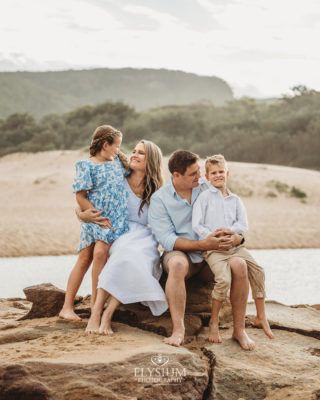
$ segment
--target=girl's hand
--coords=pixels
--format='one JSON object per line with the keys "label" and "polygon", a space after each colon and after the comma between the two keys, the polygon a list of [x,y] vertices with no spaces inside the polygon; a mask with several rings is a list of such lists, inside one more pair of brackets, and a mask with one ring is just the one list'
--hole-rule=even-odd
{"label": "girl's hand", "polygon": [[91,208],[81,212],[80,211],[79,216],[80,220],[84,222],[90,222],[95,223],[100,226],[107,229],[108,228],[112,228],[112,224],[109,218],[105,217],[102,216],[103,211],[99,211],[93,208]]}

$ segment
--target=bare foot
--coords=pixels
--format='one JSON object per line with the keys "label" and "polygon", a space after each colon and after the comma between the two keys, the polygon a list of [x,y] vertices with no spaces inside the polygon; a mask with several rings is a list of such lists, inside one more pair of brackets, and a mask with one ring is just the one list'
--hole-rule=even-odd
{"label": "bare foot", "polygon": [[98,315],[97,317],[92,314],[90,318],[89,319],[85,332],[86,332],[86,334],[98,333],[99,329],[100,320],[100,316]]}
{"label": "bare foot", "polygon": [[270,339],[274,339],[274,335],[271,329],[267,319],[266,317],[261,319],[257,317],[256,317],[253,323],[253,325],[259,327],[263,329],[265,333]]}
{"label": "bare foot", "polygon": [[111,319],[109,315],[105,311],[102,316],[101,321],[101,323],[99,329],[99,334],[107,335],[111,335],[114,333],[111,326]]}
{"label": "bare foot", "polygon": [[216,343],[222,343],[222,341],[221,337],[219,333],[219,325],[210,321],[209,326],[209,336],[208,338],[209,342]]}
{"label": "bare foot", "polygon": [[249,337],[245,331],[244,328],[243,330],[236,332],[233,333],[232,339],[238,342],[242,348],[242,349],[251,351],[252,350],[255,348],[255,342],[249,338]]}
{"label": "bare foot", "polygon": [[164,339],[164,343],[174,346],[178,347],[183,343],[184,339],[184,331],[175,331],[177,332],[173,332],[171,336],[167,338]]}
{"label": "bare foot", "polygon": [[73,321],[81,321],[82,319],[75,313],[73,309],[62,309],[59,314],[59,317],[66,320]]}

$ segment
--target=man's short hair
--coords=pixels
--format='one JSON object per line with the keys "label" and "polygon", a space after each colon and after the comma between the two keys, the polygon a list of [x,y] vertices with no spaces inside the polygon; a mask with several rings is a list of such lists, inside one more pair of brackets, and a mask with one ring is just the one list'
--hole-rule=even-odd
{"label": "man's short hair", "polygon": [[208,157],[207,157],[205,161],[205,169],[207,174],[208,172],[209,166],[212,165],[218,164],[220,165],[227,171],[228,169],[226,161],[223,155],[219,154]]}
{"label": "man's short hair", "polygon": [[189,151],[183,150],[176,150],[170,157],[168,163],[168,167],[171,174],[175,172],[177,172],[183,175],[184,175],[188,167],[198,161],[199,161],[199,156],[196,154]]}

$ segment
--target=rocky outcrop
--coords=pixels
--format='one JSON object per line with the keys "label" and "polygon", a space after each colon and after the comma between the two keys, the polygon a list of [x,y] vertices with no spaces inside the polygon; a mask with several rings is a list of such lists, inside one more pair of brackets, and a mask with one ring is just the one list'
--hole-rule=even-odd
{"label": "rocky outcrop", "polygon": [[[231,337],[230,305],[225,305],[226,315],[221,331],[223,344],[212,344],[207,341],[208,329],[208,313],[203,307],[198,313],[187,310],[186,321],[189,338],[184,346],[177,348],[165,345],[162,336],[171,333],[171,323],[169,314],[155,319],[143,305],[122,306],[118,311],[117,319],[122,321],[113,323],[115,334],[111,336],[85,335],[84,331],[87,321],[69,322],[53,317],[16,320],[32,305],[23,299],[0,300],[0,399],[28,400],[40,399],[57,400],[63,398],[72,399],[176,399],[257,400],[261,399],[276,400],[287,398],[294,399],[315,400],[320,398],[320,344],[319,340],[320,326],[320,311],[310,307],[289,307],[273,302],[267,303],[267,311],[275,336],[274,340],[267,339],[262,330],[253,327],[254,305],[248,303],[247,316],[247,333],[256,341],[256,350],[245,353]],[[89,316],[89,297],[76,305],[78,315]],[[194,297],[191,307],[198,301],[197,308],[202,304]],[[201,296],[211,295],[207,287],[207,292],[202,292]]]}

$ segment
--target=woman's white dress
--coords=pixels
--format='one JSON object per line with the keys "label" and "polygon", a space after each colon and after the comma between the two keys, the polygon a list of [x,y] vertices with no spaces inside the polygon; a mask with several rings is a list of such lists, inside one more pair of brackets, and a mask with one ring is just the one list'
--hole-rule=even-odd
{"label": "woman's white dress", "polygon": [[134,194],[126,180],[124,179],[126,187],[129,193],[128,205],[129,219],[129,232],[125,233],[112,243],[109,253],[109,258],[99,277],[98,288],[102,288],[124,304],[139,302],[149,307],[153,315],[161,315],[168,307],[165,294],[158,281],[162,273],[158,248],[158,244],[147,224],[147,219],[148,205],[144,206],[142,212],[138,215],[141,199]]}

